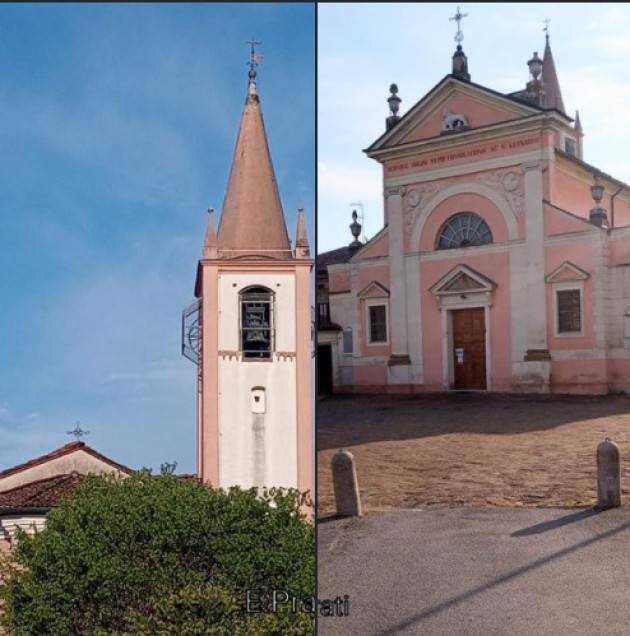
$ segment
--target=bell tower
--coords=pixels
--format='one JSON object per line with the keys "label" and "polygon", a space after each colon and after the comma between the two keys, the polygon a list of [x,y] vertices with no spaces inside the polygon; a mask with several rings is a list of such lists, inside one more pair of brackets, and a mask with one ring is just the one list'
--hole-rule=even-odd
{"label": "bell tower", "polygon": [[196,302],[184,311],[182,352],[198,364],[197,472],[200,478],[218,487],[293,487],[314,497],[312,399],[311,282],[312,265],[303,209],[298,211],[295,250],[289,239],[266,135],[256,81],[256,56],[252,40],[247,93],[219,224],[215,230],[214,212],[209,210],[202,257],[198,263],[195,290]]}

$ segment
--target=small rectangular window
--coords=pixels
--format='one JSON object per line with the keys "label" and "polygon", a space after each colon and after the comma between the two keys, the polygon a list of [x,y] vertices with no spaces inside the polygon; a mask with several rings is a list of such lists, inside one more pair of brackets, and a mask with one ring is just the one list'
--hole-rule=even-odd
{"label": "small rectangular window", "polygon": [[577,147],[576,142],[573,138],[565,137],[565,152],[573,156],[577,156]]}
{"label": "small rectangular window", "polygon": [[369,307],[369,329],[370,343],[385,343],[387,339],[386,309],[385,305],[375,305]]}
{"label": "small rectangular window", "polygon": [[579,288],[570,290],[557,290],[557,297],[558,327],[558,333],[563,333],[580,332],[582,328],[581,303],[581,296]]}
{"label": "small rectangular window", "polygon": [[353,333],[351,328],[348,328],[343,331],[343,354],[353,354]]}

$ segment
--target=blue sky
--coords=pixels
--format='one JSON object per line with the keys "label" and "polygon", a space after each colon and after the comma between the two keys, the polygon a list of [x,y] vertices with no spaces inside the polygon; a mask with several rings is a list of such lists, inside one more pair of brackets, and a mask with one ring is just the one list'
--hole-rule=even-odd
{"label": "blue sky", "polygon": [[[318,251],[325,251],[350,243],[350,202],[364,202],[366,234],[371,238],[382,226],[382,179],[379,165],[361,152],[384,131],[389,84],[398,83],[402,115],[450,71],[456,26],[448,18],[455,14],[456,4],[420,3],[377,3],[373,4],[320,4],[318,18]],[[630,184],[630,162],[627,151],[630,135],[626,114],[630,100],[630,78],[627,61],[630,57],[630,5],[626,3],[511,3],[505,4],[471,3],[460,6],[468,16],[462,21],[463,43],[473,81],[505,93],[524,88],[528,77],[527,61],[535,50],[542,56],[544,47],[543,20],[549,17],[552,48],[566,108],[571,117],[578,108],[584,130],[584,160]]]}
{"label": "blue sky", "polygon": [[221,207],[247,85],[247,41],[253,33],[263,43],[258,82],[270,145],[291,237],[295,230],[295,208],[305,206],[314,239],[314,11],[311,5],[228,4],[12,5],[0,5],[0,297],[0,470],[72,441],[66,434],[78,419],[91,432],[86,442],[117,461],[139,468],[177,460],[179,472],[195,471],[195,367],[179,354],[181,308],[192,301],[196,263],[201,251],[207,206]]}

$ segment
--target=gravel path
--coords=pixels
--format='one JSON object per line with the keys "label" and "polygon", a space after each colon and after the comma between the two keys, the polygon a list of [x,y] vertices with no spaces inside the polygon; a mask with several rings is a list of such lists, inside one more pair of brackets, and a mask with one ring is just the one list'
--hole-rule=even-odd
{"label": "gravel path", "polygon": [[592,505],[596,500],[595,477],[596,473],[595,448],[607,436],[619,444],[622,457],[622,481],[624,504],[630,503],[630,396],[589,397],[507,396],[463,393],[421,397],[336,396],[318,402],[317,425],[318,451],[318,508],[320,517],[333,513],[333,500],[330,461],[335,451],[343,447],[355,455],[363,506],[366,511],[434,506],[517,507],[571,507]]}

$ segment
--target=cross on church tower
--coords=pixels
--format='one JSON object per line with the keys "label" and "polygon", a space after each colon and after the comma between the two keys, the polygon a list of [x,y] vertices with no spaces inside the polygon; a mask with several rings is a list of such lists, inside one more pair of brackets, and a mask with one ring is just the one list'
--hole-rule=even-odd
{"label": "cross on church tower", "polygon": [[252,39],[245,42],[250,45],[250,58],[248,64],[251,71],[255,72],[255,67],[261,62],[263,58],[255,52],[255,46],[263,43],[256,40],[252,35]]}
{"label": "cross on church tower", "polygon": [[77,421],[73,430],[67,431],[66,435],[67,434],[70,435],[74,435],[77,441],[80,441],[81,437],[90,433],[90,431],[85,430],[81,429],[79,420]]}
{"label": "cross on church tower", "polygon": [[547,18],[543,20],[544,25],[543,30],[545,32],[545,36],[548,42],[549,38],[549,25],[551,21],[549,18]]}
{"label": "cross on church tower", "polygon": [[462,14],[459,5],[458,7],[455,16],[449,18],[449,21],[457,21],[457,30],[456,34],[454,38],[457,43],[460,45],[464,38],[463,33],[461,30],[461,22],[463,18],[468,17],[468,14]]}

